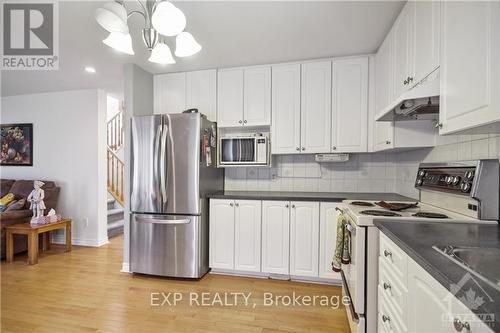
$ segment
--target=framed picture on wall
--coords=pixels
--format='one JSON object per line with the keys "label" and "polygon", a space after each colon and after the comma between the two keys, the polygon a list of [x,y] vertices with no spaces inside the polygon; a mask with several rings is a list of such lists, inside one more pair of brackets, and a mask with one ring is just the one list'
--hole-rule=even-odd
{"label": "framed picture on wall", "polygon": [[0,124],[1,146],[0,165],[5,166],[33,166],[33,124]]}

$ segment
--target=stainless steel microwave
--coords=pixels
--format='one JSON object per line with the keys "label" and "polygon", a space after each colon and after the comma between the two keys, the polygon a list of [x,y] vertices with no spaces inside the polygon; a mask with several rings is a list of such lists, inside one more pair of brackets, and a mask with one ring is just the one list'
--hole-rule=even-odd
{"label": "stainless steel microwave", "polygon": [[269,142],[268,137],[259,134],[252,136],[251,135],[245,136],[225,136],[220,138],[219,143],[219,165],[222,166],[257,165],[269,165],[270,157]]}

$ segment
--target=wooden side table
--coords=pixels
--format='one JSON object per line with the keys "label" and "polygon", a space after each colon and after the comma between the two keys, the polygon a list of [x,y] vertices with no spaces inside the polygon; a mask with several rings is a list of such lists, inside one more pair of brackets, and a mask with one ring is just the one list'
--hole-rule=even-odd
{"label": "wooden side table", "polygon": [[38,257],[39,243],[38,245],[39,234],[44,234],[44,243],[46,243],[46,248],[50,249],[50,235],[51,231],[65,228],[66,232],[66,252],[71,251],[71,224],[72,220],[68,219],[64,219],[60,221],[52,223],[40,225],[32,225],[29,223],[22,223],[10,225],[6,227],[6,262],[12,262],[14,253],[13,234],[23,234],[28,236],[28,256],[29,258],[28,263],[31,265],[38,263]]}

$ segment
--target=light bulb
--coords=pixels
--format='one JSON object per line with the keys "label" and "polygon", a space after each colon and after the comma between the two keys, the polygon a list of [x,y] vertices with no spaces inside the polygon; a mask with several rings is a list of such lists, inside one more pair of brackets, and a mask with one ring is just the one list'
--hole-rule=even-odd
{"label": "light bulb", "polygon": [[130,34],[125,34],[117,32],[111,32],[108,37],[104,40],[103,41],[104,44],[120,52],[125,53],[130,55],[134,55],[134,52],[132,46],[132,42]]}
{"label": "light bulb", "polygon": [[154,47],[148,60],[155,63],[162,64],[174,64],[175,60],[172,55],[170,49],[166,43],[160,42]]}
{"label": "light bulb", "polygon": [[103,5],[103,7],[96,9],[95,14],[95,18],[100,25],[105,29],[110,32],[115,32],[128,33],[129,31],[127,23],[127,13],[125,8],[120,4],[116,2],[110,2]]}
{"label": "light bulb", "polygon": [[194,38],[189,32],[185,32],[180,33],[176,38],[176,48],[175,55],[179,57],[187,57],[195,54],[201,50],[201,46]]}
{"label": "light bulb", "polygon": [[163,1],[158,3],[152,15],[152,24],[156,31],[163,35],[168,36],[175,36],[182,32],[186,25],[186,18],[183,12],[168,1]]}

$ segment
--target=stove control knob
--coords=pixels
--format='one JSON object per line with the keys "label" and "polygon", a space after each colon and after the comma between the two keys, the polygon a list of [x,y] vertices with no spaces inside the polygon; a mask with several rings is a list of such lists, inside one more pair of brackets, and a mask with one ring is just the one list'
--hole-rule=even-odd
{"label": "stove control knob", "polygon": [[457,176],[454,176],[453,179],[453,185],[456,186],[460,183],[461,177]]}
{"label": "stove control knob", "polygon": [[417,186],[421,186],[423,184],[423,180],[422,179],[418,179],[417,182]]}
{"label": "stove control knob", "polygon": [[449,185],[453,183],[453,177],[451,176],[447,176],[446,179],[446,183]]}
{"label": "stove control knob", "polygon": [[468,180],[472,180],[474,176],[474,171],[470,170],[465,173],[465,178]]}
{"label": "stove control knob", "polygon": [[426,174],[427,173],[423,170],[419,170],[418,175],[420,177],[424,177]]}
{"label": "stove control knob", "polygon": [[462,182],[460,187],[461,191],[465,193],[469,192],[471,188],[471,184],[470,183]]}

